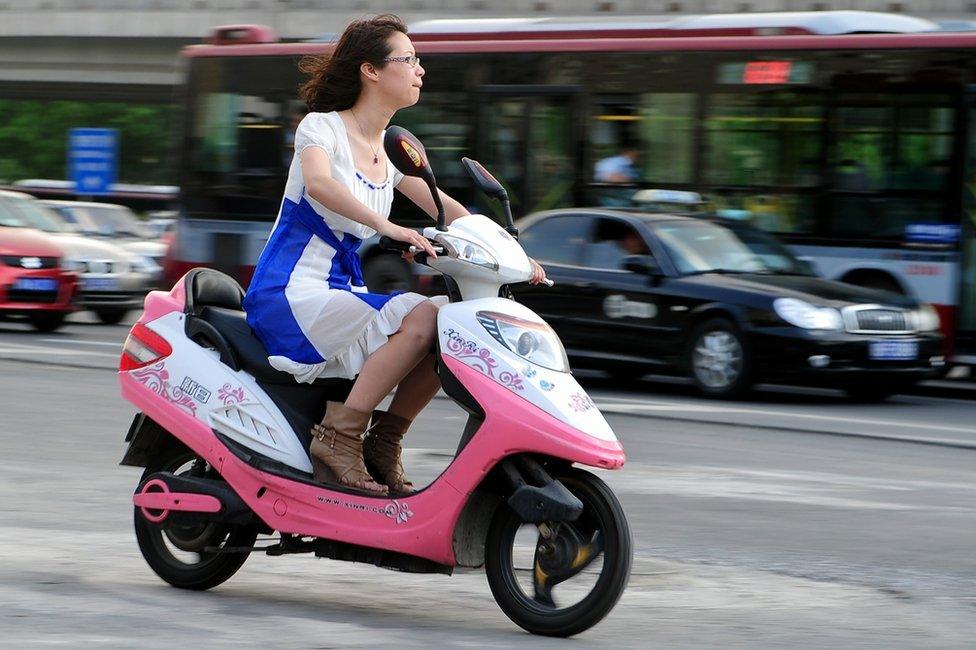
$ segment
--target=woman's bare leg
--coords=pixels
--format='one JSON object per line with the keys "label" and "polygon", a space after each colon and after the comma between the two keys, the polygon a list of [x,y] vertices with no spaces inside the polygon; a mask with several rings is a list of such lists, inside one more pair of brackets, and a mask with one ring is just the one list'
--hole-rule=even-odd
{"label": "woman's bare leg", "polygon": [[421,360],[428,356],[436,331],[435,326],[436,322],[437,306],[429,302],[424,302],[413,309],[404,319],[401,329],[382,346],[369,356],[345,402],[346,407],[365,412],[372,412],[387,395],[411,373]]}
{"label": "woman's bare leg", "polygon": [[421,360],[399,384],[388,411],[407,420],[414,420],[433,398],[441,386],[440,380],[434,369],[434,354],[429,354]]}

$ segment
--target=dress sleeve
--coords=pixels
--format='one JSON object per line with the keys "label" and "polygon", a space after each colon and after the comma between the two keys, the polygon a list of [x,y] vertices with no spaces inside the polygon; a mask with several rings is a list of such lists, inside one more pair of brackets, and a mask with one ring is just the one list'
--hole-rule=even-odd
{"label": "dress sleeve", "polygon": [[295,150],[299,155],[309,147],[320,147],[332,158],[336,155],[337,138],[334,130],[323,113],[309,113],[299,124],[295,134]]}
{"label": "dress sleeve", "polygon": [[393,172],[393,186],[396,187],[404,177],[404,176],[396,167],[391,165]]}

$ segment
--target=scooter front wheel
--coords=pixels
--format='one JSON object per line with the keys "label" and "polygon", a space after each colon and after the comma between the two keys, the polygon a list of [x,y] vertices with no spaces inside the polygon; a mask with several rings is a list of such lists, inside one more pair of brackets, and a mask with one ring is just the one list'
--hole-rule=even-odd
{"label": "scooter front wheel", "polygon": [[571,468],[555,477],[584,504],[584,510],[576,521],[546,523],[537,525],[524,522],[510,507],[500,506],[492,521],[486,541],[486,572],[490,588],[499,606],[511,620],[531,633],[551,636],[568,637],[586,630],[602,620],[614,606],[627,586],[632,562],[632,541],[629,526],[622,508],[610,488],[599,478],[582,470]]}
{"label": "scooter front wheel", "polygon": [[[162,579],[175,587],[196,590],[206,590],[221,584],[235,574],[249,557],[249,551],[233,551],[229,549],[253,547],[258,531],[254,526],[244,526],[210,523],[188,526],[158,526],[146,520],[139,508],[135,508],[134,519],[136,538],[143,557],[155,573]],[[207,475],[213,470],[186,448],[172,449],[161,458],[156,458],[144,472],[143,479],[156,472],[167,471],[178,475],[185,474]]]}

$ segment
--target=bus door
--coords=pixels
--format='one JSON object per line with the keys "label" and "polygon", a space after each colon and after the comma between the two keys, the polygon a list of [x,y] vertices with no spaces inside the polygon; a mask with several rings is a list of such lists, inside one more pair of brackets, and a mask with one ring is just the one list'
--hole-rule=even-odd
{"label": "bus door", "polygon": [[571,206],[574,198],[576,173],[581,151],[574,127],[580,95],[579,87],[569,86],[487,85],[479,88],[477,113],[478,119],[477,157],[508,189],[514,216],[518,218],[536,211]]}
{"label": "bus door", "polygon": [[963,194],[960,230],[959,298],[955,332],[955,355],[965,357],[968,363],[976,362],[976,87],[971,86],[967,95],[966,112],[967,135],[966,140],[962,190]]}

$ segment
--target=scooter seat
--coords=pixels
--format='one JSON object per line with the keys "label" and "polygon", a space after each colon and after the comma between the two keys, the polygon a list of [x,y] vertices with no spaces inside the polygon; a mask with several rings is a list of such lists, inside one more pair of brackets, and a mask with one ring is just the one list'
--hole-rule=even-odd
{"label": "scooter seat", "polygon": [[265,382],[295,384],[295,378],[290,374],[274,369],[268,361],[268,355],[261,341],[256,337],[245,319],[245,312],[222,307],[204,306],[197,317],[212,325],[229,343],[242,369],[253,375],[257,379]]}

